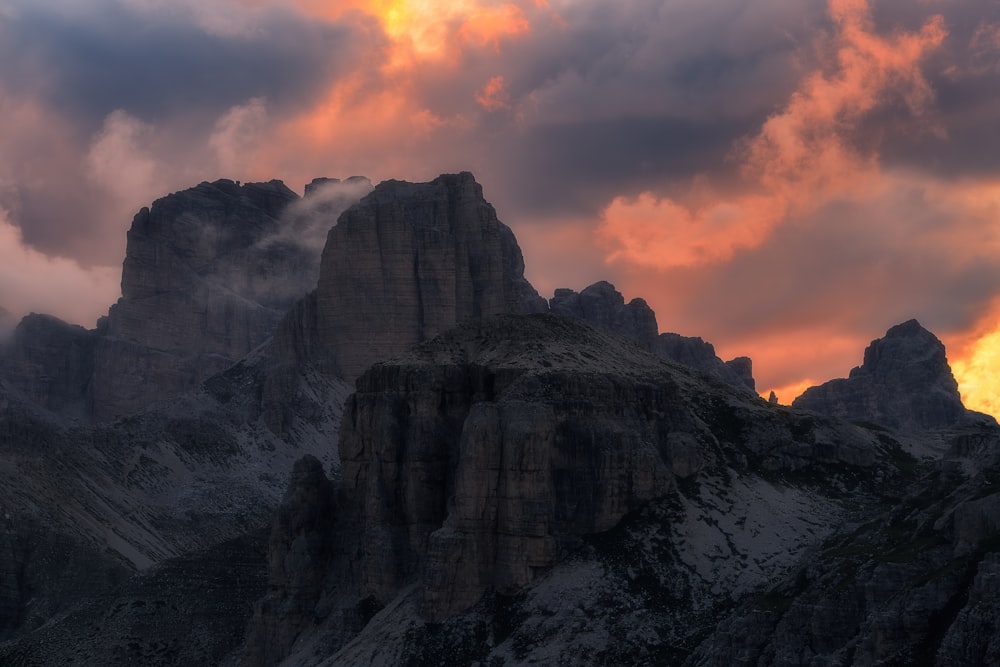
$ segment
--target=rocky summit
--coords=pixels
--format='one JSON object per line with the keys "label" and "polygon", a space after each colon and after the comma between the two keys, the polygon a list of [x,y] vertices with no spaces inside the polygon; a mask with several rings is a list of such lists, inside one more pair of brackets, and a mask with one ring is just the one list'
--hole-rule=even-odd
{"label": "rocky summit", "polygon": [[0,335],[0,664],[7,665],[603,665],[984,665],[999,664],[1000,426],[963,408],[941,342],[913,320],[873,342],[849,377],[809,389],[789,408],[757,396],[749,357],[723,361],[704,339],[660,331],[655,315],[643,298],[628,300],[607,281],[541,298],[525,278],[521,249],[470,173],[421,182],[314,179],[301,198],[281,183],[208,182],[156,201],[133,220],[123,272],[122,298],[91,331],[34,313]]}
{"label": "rocky summit", "polygon": [[483,197],[482,188],[468,172],[454,175],[444,175],[428,183],[417,184],[395,181],[383,182],[368,196],[344,213],[330,233],[323,254],[316,297],[316,329],[321,348],[329,354],[338,372],[345,377],[356,378],[371,364],[431,338],[465,320],[504,313],[544,312],[546,304],[524,277],[523,257],[511,230],[497,219],[495,210]]}
{"label": "rocky summit", "polygon": [[865,351],[862,365],[851,370],[848,378],[832,380],[820,386],[809,388],[792,403],[794,407],[848,419],[867,420],[894,429],[918,431],[951,427],[969,416],[961,401],[957,385],[947,361],[944,346],[938,338],[913,319],[889,329],[884,337],[873,341]]}

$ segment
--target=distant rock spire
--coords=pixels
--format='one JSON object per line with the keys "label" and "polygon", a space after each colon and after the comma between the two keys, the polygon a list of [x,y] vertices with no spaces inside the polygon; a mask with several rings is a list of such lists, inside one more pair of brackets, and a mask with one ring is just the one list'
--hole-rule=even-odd
{"label": "distant rock spire", "polygon": [[807,390],[793,402],[792,406],[843,418],[870,421],[886,427],[906,431],[945,428],[955,425],[968,414],[961,401],[957,385],[947,361],[943,343],[914,319],[889,328],[884,338],[874,340],[865,351],[863,365],[852,369],[847,379],[836,379]]}

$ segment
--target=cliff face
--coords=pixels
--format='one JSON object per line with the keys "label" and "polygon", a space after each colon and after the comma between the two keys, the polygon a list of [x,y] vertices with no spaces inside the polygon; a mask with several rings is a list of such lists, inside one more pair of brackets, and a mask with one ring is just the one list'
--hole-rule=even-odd
{"label": "cliff face", "polygon": [[[308,581],[322,581],[322,591],[289,582],[287,566],[272,567],[271,592],[258,606],[242,664],[272,664],[290,655],[291,663],[365,664],[376,644],[384,660],[405,660],[432,646],[426,629],[440,622],[451,628],[499,621],[480,605],[532,594],[566,562],[580,556],[593,568],[612,567],[593,540],[618,528],[627,517],[658,507],[642,531],[678,534],[643,556],[642,567],[654,567],[658,586],[673,578],[715,610],[729,599],[726,585],[744,590],[791,563],[808,543],[830,532],[845,510],[832,487],[777,512],[773,487],[761,476],[820,475],[836,486],[861,471],[891,470],[887,452],[899,449],[862,429],[788,412],[655,356],[634,343],[570,319],[537,315],[470,321],[387,362],[377,363],[358,379],[356,393],[347,401],[339,445],[341,468],[336,503],[319,522],[314,507],[298,507],[302,520],[283,518],[273,528],[272,545],[286,545],[271,561],[283,564],[306,548]],[[692,609],[687,603],[652,619],[689,643],[704,627],[684,628],[681,617]],[[499,639],[495,645],[477,644],[477,660],[502,653]],[[743,502],[758,502],[760,513],[737,520]],[[728,564],[707,565],[712,554],[725,553]],[[626,651],[649,649],[647,641],[635,639]],[[299,540],[287,525],[311,526]],[[603,614],[597,624],[627,623]],[[624,647],[605,643],[605,658]],[[812,524],[805,519],[823,508]]]}
{"label": "cliff face", "polygon": [[427,340],[465,320],[503,313],[525,313],[545,311],[545,303],[523,277],[524,268],[522,255],[511,230],[497,220],[494,208],[483,199],[482,189],[470,173],[444,175],[428,183],[385,182],[345,213],[330,233],[323,253],[316,299],[317,332],[324,352],[332,358],[339,373],[348,378],[358,377],[371,363],[395,355],[413,344]]}
{"label": "cliff face", "polygon": [[92,391],[94,355],[98,340],[96,333],[64,322],[54,317],[31,313],[14,328],[4,354],[0,355],[0,374],[12,390],[16,389],[25,399],[53,412],[79,418],[89,417],[92,407]]}
{"label": "cliff face", "polygon": [[849,378],[832,380],[820,386],[809,388],[792,403],[794,407],[848,419],[867,420],[887,427],[911,432],[952,427],[965,419],[968,413],[962,404],[957,385],[946,359],[944,344],[914,319],[888,329],[884,338],[873,341],[865,351],[863,364],[851,370]]}

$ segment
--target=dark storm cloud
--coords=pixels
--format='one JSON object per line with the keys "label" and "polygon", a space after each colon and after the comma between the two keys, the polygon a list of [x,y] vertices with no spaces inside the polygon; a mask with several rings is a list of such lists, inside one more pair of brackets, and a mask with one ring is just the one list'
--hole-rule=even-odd
{"label": "dark storm cloud", "polygon": [[645,0],[613,4],[584,2],[558,6],[561,20],[550,22],[536,16],[530,33],[520,37],[499,57],[489,48],[467,50],[460,73],[431,70],[417,74],[416,96],[423,105],[444,116],[468,111],[474,92],[494,76],[502,76],[509,102],[502,110],[482,110],[477,141],[486,142],[488,159],[476,168],[514,216],[595,215],[616,195],[633,195],[651,187],[659,190],[708,170],[730,178],[736,166],[726,159],[735,141],[753,129],[794,89],[800,75],[795,57],[817,21],[824,21],[823,7],[798,2],[725,0],[715,3],[667,3]]}
{"label": "dark storm cloud", "polygon": [[994,175],[1000,170],[1000,125],[995,120],[1000,117],[1000,1],[914,3],[901,0],[888,0],[873,4],[876,21],[885,31],[916,25],[931,11],[942,15],[948,34],[940,49],[929,59],[923,70],[935,94],[934,106],[927,123],[920,127],[892,118],[883,118],[871,124],[878,129],[883,159],[887,165],[913,168],[947,178]]}
{"label": "dark storm cloud", "polygon": [[[323,89],[323,85],[340,71],[357,66],[358,35],[352,28],[313,21],[292,12],[271,10],[246,32],[216,33],[194,23],[190,12],[155,13],[108,1],[88,3],[86,10],[68,11],[65,6],[46,3],[20,3],[13,18],[0,23],[0,81],[9,94],[38,97],[72,119],[87,131],[93,131],[108,113],[119,108],[146,121],[155,122],[173,115],[215,116],[231,106],[253,97],[265,97],[277,106],[308,106]],[[234,24],[240,18],[233,9]]]}
{"label": "dark storm cloud", "polygon": [[704,122],[689,118],[623,116],[611,119],[595,119],[570,124],[532,127],[515,145],[497,148],[503,152],[506,164],[525,164],[527,169],[509,171],[507,187],[519,193],[510,206],[513,215],[565,214],[592,217],[618,195],[663,188],[672,181],[687,182],[694,174],[724,169],[734,141],[753,128],[752,120]]}

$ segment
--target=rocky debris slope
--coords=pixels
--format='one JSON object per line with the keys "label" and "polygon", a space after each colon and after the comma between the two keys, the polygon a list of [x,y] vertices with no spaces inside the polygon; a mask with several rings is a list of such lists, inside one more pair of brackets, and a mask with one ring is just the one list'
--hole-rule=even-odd
{"label": "rocky debris slope", "polygon": [[286,368],[275,369],[264,356],[248,359],[208,381],[204,387],[115,423],[92,426],[67,425],[30,401],[0,378],[0,638],[32,643],[35,630],[107,589],[132,572],[212,545],[266,525],[283,492],[294,461],[309,452],[321,456],[331,466],[337,453],[328,444],[336,440],[342,408],[350,387],[344,381],[303,367],[293,386],[285,386]]}
{"label": "rocky debris slope", "polygon": [[947,361],[944,346],[939,339],[913,319],[888,329],[884,338],[874,340],[865,351],[863,364],[851,370],[848,378],[832,380],[822,385],[810,388],[792,402],[794,407],[852,420],[867,420],[888,428],[912,432],[952,427],[967,418],[969,414],[962,404],[957,385]]}
{"label": "rocky debris slope", "polygon": [[178,665],[217,665],[226,654],[243,642],[246,625],[254,602],[266,591],[266,568],[264,556],[265,533],[259,530],[206,549],[168,560],[110,589],[106,588],[21,640],[0,645],[0,662],[7,667],[26,667],[40,665],[90,666],[139,665],[146,667],[162,667]]}
{"label": "rocky debris slope", "polygon": [[805,561],[783,579],[746,601],[703,642],[688,662],[693,665],[766,665],[787,666],[809,664],[991,665],[1000,663],[1000,589],[997,582],[1000,568],[1000,435],[995,426],[969,426],[951,436],[946,460],[922,463],[918,477],[901,500],[882,512],[860,517],[824,541]]}
{"label": "rocky debris slope", "polygon": [[[471,321],[363,374],[347,404],[340,437],[341,479],[334,492],[313,464],[303,463],[272,533],[270,593],[258,606],[240,664],[404,664],[433,656],[450,662],[522,660],[554,650],[584,664],[600,664],[616,656],[665,656],[664,636],[689,650],[714,626],[713,615],[732,606],[739,596],[790,568],[807,547],[829,535],[850,509],[894,487],[905,475],[895,461],[908,459],[890,437],[843,423],[772,407],[713,378],[663,360],[631,342],[570,319],[538,315]],[[585,631],[592,645],[572,648],[565,643]],[[292,576],[287,563],[303,564]]]}
{"label": "rocky debris slope", "polygon": [[557,289],[549,304],[549,310],[552,314],[580,319],[595,327],[633,339],[645,348],[673,361],[699,370],[738,388],[755,391],[755,383],[752,373],[752,363],[749,357],[739,357],[725,362],[718,357],[713,346],[697,337],[688,337],[675,333],[659,333],[655,314],[643,298],[635,298],[626,304],[623,296],[611,283],[601,281],[589,286],[579,293],[567,288]]}

